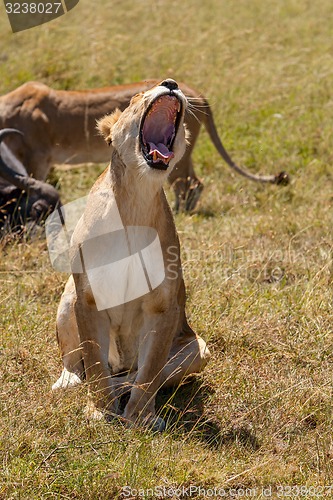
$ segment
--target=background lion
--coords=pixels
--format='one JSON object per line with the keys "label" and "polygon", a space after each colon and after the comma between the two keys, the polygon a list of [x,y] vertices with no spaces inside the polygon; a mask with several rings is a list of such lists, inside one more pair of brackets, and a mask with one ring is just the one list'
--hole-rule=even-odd
{"label": "background lion", "polygon": [[[37,179],[45,180],[53,164],[67,163],[72,165],[91,162],[95,163],[106,162],[110,154],[106,145],[95,131],[96,120],[118,108],[122,110],[126,108],[131,98],[138,92],[143,92],[156,85],[158,81],[148,80],[142,82],[82,91],[72,91],[54,90],[44,84],[36,82],[28,82],[0,98],[0,128],[10,127],[18,129],[25,135],[21,137],[10,137],[8,143],[16,157],[20,159],[27,171]],[[168,177],[169,183],[174,187],[177,211],[181,206],[188,210],[192,210],[199,199],[203,186],[193,170],[192,151],[203,123],[216,149],[230,167],[249,179],[261,182],[280,183],[287,182],[287,175],[283,172],[277,175],[259,176],[246,171],[235,164],[226,151],[218,135],[211,110],[207,100],[200,93],[182,83],[180,87],[190,101],[185,120],[189,134],[189,144],[183,156]]]}

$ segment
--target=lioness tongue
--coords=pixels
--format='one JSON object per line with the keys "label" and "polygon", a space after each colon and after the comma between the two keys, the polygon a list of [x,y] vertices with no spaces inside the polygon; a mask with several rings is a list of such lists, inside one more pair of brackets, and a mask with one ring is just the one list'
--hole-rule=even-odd
{"label": "lioness tongue", "polygon": [[153,162],[157,162],[162,161],[166,164],[168,164],[170,160],[174,157],[174,153],[167,148],[164,143],[158,143],[157,145],[152,142],[149,142],[150,151],[149,154],[153,156]]}

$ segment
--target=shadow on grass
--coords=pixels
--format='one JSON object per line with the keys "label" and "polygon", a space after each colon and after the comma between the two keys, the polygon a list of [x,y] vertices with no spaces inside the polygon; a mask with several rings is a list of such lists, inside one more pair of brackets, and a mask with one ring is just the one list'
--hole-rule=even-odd
{"label": "shadow on grass", "polygon": [[197,379],[193,379],[188,383],[181,386],[175,391],[174,389],[163,389],[159,391],[156,400],[156,407],[158,414],[167,422],[167,429],[177,436],[182,437],[197,439],[211,448],[215,449],[234,444],[239,444],[250,450],[255,451],[260,448],[259,440],[251,429],[245,426],[232,426],[228,429],[222,428],[217,419],[207,418],[204,413],[204,409],[208,398],[214,393],[213,389]]}

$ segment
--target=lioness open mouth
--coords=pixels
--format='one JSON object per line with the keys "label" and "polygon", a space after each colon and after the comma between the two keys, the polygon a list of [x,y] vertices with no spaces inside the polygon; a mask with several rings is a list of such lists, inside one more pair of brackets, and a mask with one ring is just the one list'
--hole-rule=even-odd
{"label": "lioness open mouth", "polygon": [[178,128],[181,115],[182,105],[178,98],[174,95],[167,94],[159,97],[151,103],[142,120],[140,130],[140,137],[142,154],[147,164],[152,168],[163,170],[167,169],[170,161],[174,156],[172,149],[174,141]]}

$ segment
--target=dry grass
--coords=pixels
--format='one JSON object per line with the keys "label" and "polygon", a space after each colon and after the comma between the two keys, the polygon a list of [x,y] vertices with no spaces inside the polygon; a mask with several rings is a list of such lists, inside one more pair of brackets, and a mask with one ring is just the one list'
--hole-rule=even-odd
{"label": "dry grass", "polygon": [[[0,91],[6,92],[28,79],[39,79],[58,88],[99,86],[145,78],[172,76],[204,91],[211,103],[222,138],[234,157],[251,169],[262,172],[288,170],[294,179],[288,188],[256,186],[230,173],[202,132],[194,157],[206,187],[197,211],[191,216],[180,214],[175,218],[181,238],[191,324],[209,343],[214,359],[196,382],[158,396],[159,408],[170,424],[166,434],[157,436],[126,430],[115,424],[88,423],[82,413],[86,398],[86,387],[64,394],[52,394],[49,388],[61,371],[54,331],[56,308],[66,277],[55,273],[50,267],[44,238],[14,242],[2,248],[0,268],[1,293],[0,354],[1,398],[0,450],[1,468],[0,499],[72,498],[87,499],[121,498],[121,487],[190,486],[234,488],[251,488],[259,499],[262,487],[285,485],[325,486],[333,482],[332,399],[332,158],[333,80],[332,9],[329,0],[313,2],[295,0],[182,2],[160,0],[100,2],[92,7],[84,0],[67,16],[37,29],[12,35],[3,15],[0,21],[1,44]],[[99,170],[95,168],[56,172],[64,201],[84,194]]]}

